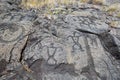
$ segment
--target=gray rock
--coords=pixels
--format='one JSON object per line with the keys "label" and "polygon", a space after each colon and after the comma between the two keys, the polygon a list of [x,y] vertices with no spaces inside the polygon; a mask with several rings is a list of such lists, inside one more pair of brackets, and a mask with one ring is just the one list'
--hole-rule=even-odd
{"label": "gray rock", "polygon": [[[38,14],[37,13],[32,11],[24,12],[19,11],[17,12],[8,12],[10,13],[3,12],[0,16],[0,21],[2,21],[0,24],[0,80],[12,80],[16,79],[27,80],[119,80],[120,78],[120,66],[119,59],[120,59],[119,55],[120,45],[119,47],[120,40],[119,29],[116,29],[110,28],[106,21],[111,21],[111,17],[106,15],[104,12],[93,9],[89,9],[85,10],[84,9],[82,13],[75,11],[74,13],[68,14],[62,14],[56,15],[49,17]],[[87,13],[88,11],[89,15],[82,15],[83,13]],[[104,18],[100,16],[104,15]],[[117,19],[113,17],[112,17],[112,19]],[[54,16],[58,16],[56,17],[54,19]],[[94,10],[94,13],[91,12]]]}
{"label": "gray rock", "polygon": [[106,4],[108,5],[116,3],[120,3],[120,0],[106,0]]}

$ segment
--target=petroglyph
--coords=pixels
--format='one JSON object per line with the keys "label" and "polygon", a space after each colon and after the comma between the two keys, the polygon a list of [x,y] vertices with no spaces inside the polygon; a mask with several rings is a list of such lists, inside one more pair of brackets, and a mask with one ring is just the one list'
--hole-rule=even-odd
{"label": "petroglyph", "polygon": [[0,23],[0,42],[2,43],[6,43],[13,42],[21,38],[24,34],[25,29],[24,28],[23,26],[20,26],[14,23],[8,23],[10,22],[6,23]]}

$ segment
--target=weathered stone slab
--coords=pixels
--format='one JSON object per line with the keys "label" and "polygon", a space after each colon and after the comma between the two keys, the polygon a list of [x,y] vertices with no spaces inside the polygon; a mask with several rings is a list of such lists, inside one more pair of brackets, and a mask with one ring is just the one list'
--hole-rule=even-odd
{"label": "weathered stone slab", "polygon": [[[3,14],[0,14],[0,22],[1,20],[0,27],[0,80],[20,80],[18,79],[25,80],[119,80],[120,78],[120,74],[119,53],[120,45],[119,47],[120,40],[119,29],[117,28],[111,28],[107,23],[113,20],[120,20],[117,18],[111,17],[106,15],[103,11],[99,11],[91,7],[88,7],[84,9],[75,8],[72,10],[79,10],[77,11],[73,11],[73,13],[69,14],[62,14],[51,16],[44,16],[40,14],[33,10],[29,10],[25,12],[20,11],[16,12],[3,12]],[[118,54],[118,58],[114,57]]]}

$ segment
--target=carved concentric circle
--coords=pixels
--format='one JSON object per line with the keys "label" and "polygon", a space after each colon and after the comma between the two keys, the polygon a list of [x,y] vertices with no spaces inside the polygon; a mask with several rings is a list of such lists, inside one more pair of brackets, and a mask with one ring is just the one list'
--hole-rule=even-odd
{"label": "carved concentric circle", "polygon": [[3,22],[5,23],[1,23],[0,26],[0,42],[5,42],[5,43],[9,42],[13,42],[21,38],[19,37],[22,37],[24,32],[24,27],[19,25],[15,23],[11,23]]}

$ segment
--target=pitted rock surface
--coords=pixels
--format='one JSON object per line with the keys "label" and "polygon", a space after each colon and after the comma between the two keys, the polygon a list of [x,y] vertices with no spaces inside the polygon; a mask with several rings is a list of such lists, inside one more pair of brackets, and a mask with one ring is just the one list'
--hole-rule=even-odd
{"label": "pitted rock surface", "polygon": [[[10,12],[3,11],[0,15],[0,22],[1,20],[0,27],[0,80],[119,80],[120,78],[120,65],[119,61],[120,57],[119,58],[120,51],[119,53],[120,47],[120,36],[119,32],[120,32],[119,28],[111,28],[108,23],[113,20],[119,21],[120,19],[115,17],[109,16],[104,12],[100,11],[102,10],[95,9],[89,6],[88,8],[86,5],[86,8],[82,6],[82,9],[80,6],[76,8],[74,8],[69,7],[74,11],[68,14],[61,14],[50,16],[51,15],[45,16],[41,14],[40,14],[33,9],[33,10],[26,11],[19,9],[21,10],[16,11],[14,10]],[[13,4],[16,5],[17,3]],[[83,15],[81,14],[86,13]],[[2,10],[1,7],[0,10]]]}

